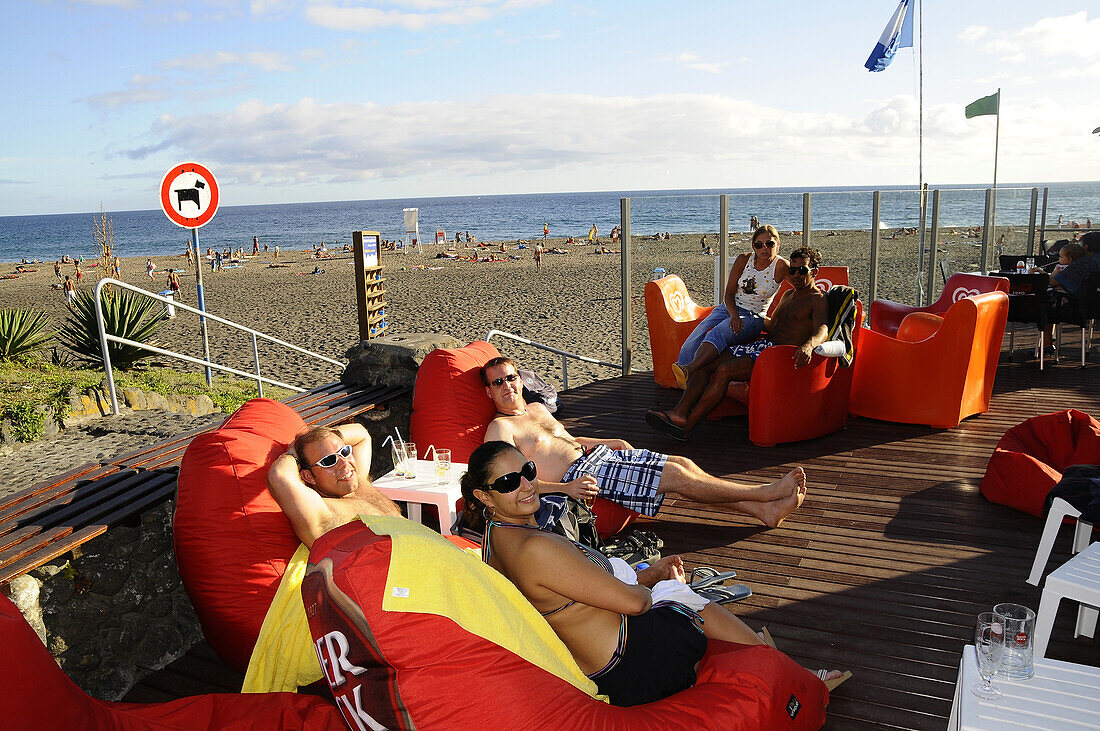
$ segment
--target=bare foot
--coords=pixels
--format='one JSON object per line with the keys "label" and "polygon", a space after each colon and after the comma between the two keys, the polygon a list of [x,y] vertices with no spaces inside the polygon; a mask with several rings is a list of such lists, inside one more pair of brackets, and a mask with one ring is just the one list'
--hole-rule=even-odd
{"label": "bare foot", "polygon": [[766,485],[761,486],[758,491],[759,499],[766,501],[779,500],[789,497],[800,490],[805,491],[806,483],[806,477],[802,467],[796,467],[781,479]]}
{"label": "bare foot", "polygon": [[[796,470],[802,478],[794,492],[786,497],[763,503],[757,516],[768,528],[778,528],[784,520],[800,506],[804,500],[806,495],[805,479],[800,467]],[[785,480],[794,474],[794,470],[783,479]]]}

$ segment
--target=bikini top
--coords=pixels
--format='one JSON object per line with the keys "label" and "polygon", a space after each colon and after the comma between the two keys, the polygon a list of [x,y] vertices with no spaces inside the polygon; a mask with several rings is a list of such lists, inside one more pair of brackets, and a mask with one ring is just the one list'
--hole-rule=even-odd
{"label": "bikini top", "polygon": [[[506,523],[490,519],[487,523],[482,546],[482,557],[484,562],[488,563],[492,555],[492,550],[490,536],[492,527],[505,527],[518,528],[538,531],[540,528],[531,525]],[[601,553],[589,547],[575,541],[570,541],[575,546],[592,562],[602,568],[610,574],[614,576],[614,569],[607,557]],[[570,600],[564,605],[548,612],[539,612],[544,617],[549,617],[575,604],[576,600]]]}

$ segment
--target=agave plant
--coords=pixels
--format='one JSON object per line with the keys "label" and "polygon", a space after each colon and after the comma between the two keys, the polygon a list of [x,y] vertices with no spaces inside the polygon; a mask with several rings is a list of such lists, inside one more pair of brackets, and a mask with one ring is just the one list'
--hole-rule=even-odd
{"label": "agave plant", "polygon": [[[105,329],[108,334],[147,344],[155,344],[153,337],[167,319],[162,303],[141,297],[128,290],[121,290],[110,295],[102,294],[102,303]],[[95,365],[102,365],[102,360],[93,294],[86,289],[78,294],[72,311],[57,338],[71,349],[78,360]],[[151,352],[132,346],[108,341],[108,350],[112,366],[124,370],[132,368],[142,359],[151,356]]]}
{"label": "agave plant", "polygon": [[0,360],[11,360],[18,359],[45,348],[47,343],[55,336],[56,332],[47,329],[51,318],[44,312],[26,308],[0,309]]}

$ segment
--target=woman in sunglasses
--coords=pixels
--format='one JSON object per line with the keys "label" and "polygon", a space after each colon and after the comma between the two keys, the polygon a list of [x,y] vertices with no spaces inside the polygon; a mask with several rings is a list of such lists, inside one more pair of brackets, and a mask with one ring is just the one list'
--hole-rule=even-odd
{"label": "woman in sunglasses", "polygon": [[762,332],[764,315],[787,274],[787,261],[778,255],[780,240],[777,230],[770,224],[755,228],[752,238],[753,251],[740,254],[732,266],[723,300],[692,332],[683,345],[673,371],[681,388],[686,387],[687,376],[694,369],[705,367],[727,348],[756,339]]}
{"label": "woman in sunglasses", "polygon": [[533,517],[539,506],[535,465],[509,443],[493,441],[481,445],[470,457],[468,470],[460,482],[467,509],[486,522],[482,558],[512,581],[555,630],[582,669],[616,705],[630,706],[656,701],[694,685],[697,665],[706,650],[708,637],[743,644],[762,644],[762,640],[730,612],[696,595],[686,584],[681,558],[669,556],[636,573],[620,559],[610,559],[592,549],[552,533],[540,531]]}

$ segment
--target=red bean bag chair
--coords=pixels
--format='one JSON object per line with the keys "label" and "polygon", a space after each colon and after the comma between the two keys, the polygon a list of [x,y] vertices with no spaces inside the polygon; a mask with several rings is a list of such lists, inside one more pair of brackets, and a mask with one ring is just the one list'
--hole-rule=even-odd
{"label": "red bean bag chair", "polygon": [[[453,349],[436,349],[427,355],[418,370],[414,390],[411,423],[411,438],[421,453],[428,445],[451,449],[453,462],[466,463],[474,450],[483,443],[486,428],[495,415],[495,407],[487,394],[479,373],[480,368],[490,360],[501,355],[493,345],[484,341],[475,341],[464,347]],[[637,513],[611,501],[596,498],[593,505],[598,533],[605,538],[618,533],[637,517]]]}
{"label": "red bean bag chair", "polygon": [[[493,570],[475,558],[456,555],[455,559],[426,562],[420,584],[387,586],[394,544],[410,536],[376,533],[363,524],[347,524],[328,533],[314,544],[302,590],[312,635],[321,655],[328,683],[351,728],[426,729],[449,728],[509,729],[692,729],[755,730],[818,729],[824,724],[828,692],[823,682],[778,651],[766,646],[748,646],[712,641],[700,665],[696,686],[657,702],[628,708],[611,706],[596,699],[565,679],[466,629],[469,619],[458,609],[450,615],[382,609],[387,597],[416,596],[419,591],[432,592],[442,582],[460,582],[462,586],[483,586],[474,573]],[[475,595],[471,600],[477,607],[510,603],[504,591],[494,596]]]}
{"label": "red bean bag chair", "polygon": [[205,638],[230,666],[244,673],[261,626],[287,564],[300,543],[290,523],[268,491],[266,481],[268,469],[306,424],[290,406],[268,399],[254,399],[242,406],[216,430],[196,437],[187,448],[181,464],[173,529],[176,561],[184,585],[199,618]]}
{"label": "red bean bag chair", "polygon": [[199,695],[165,703],[143,704],[107,702],[89,697],[65,675],[16,607],[7,597],[0,595],[0,645],[5,649],[5,662],[0,664],[0,725],[11,731],[39,731],[43,729],[94,729],[108,731],[150,729],[191,731],[195,729],[298,729],[335,731],[346,728],[337,709],[323,699],[289,693]]}
{"label": "red bean bag chair", "polygon": [[989,462],[979,490],[989,501],[1011,507],[1041,518],[1046,494],[1061,478],[1062,473],[1067,467],[1077,464],[1100,464],[1100,422],[1079,410],[1068,410],[1031,418],[1009,429],[1000,440]]}

